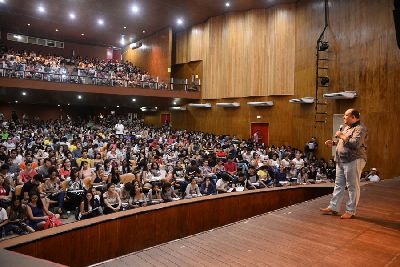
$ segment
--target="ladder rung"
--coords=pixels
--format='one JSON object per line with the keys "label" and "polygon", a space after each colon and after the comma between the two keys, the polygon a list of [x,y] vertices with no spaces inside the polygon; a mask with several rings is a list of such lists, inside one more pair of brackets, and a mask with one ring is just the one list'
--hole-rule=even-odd
{"label": "ladder rung", "polygon": [[329,113],[325,112],[316,112],[316,114],[321,115],[326,115]]}
{"label": "ladder rung", "polygon": [[317,59],[320,60],[330,60],[327,58],[320,58],[322,59]]}
{"label": "ladder rung", "polygon": [[319,67],[319,69],[328,69],[328,67]]}
{"label": "ladder rung", "polygon": [[317,123],[326,123],[325,119],[324,121],[314,121]]}

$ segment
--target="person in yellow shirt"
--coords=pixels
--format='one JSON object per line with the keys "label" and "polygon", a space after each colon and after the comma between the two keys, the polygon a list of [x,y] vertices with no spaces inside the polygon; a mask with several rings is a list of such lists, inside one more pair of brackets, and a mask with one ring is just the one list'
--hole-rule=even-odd
{"label": "person in yellow shirt", "polygon": [[90,168],[91,168],[95,167],[93,166],[94,164],[93,160],[88,157],[88,152],[87,150],[83,150],[82,153],[81,157],[80,157],[77,159],[76,160],[78,166],[81,166],[81,162],[84,161],[88,162],[88,164]]}

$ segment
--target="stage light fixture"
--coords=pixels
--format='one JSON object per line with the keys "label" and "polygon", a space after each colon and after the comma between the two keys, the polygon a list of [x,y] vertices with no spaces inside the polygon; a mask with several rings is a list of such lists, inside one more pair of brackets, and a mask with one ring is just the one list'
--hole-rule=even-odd
{"label": "stage light fixture", "polygon": [[75,13],[71,12],[70,14],[69,12],[69,18],[73,20],[77,17],[76,16]]}
{"label": "stage light fixture", "polygon": [[226,2],[225,5],[226,7],[230,7],[230,2]]}
{"label": "stage light fixture", "polygon": [[329,45],[328,42],[320,42],[319,45],[319,51],[325,51],[329,49]]}
{"label": "stage light fixture", "polygon": [[330,80],[329,79],[328,77],[322,76],[324,77],[320,77],[320,82],[322,86],[327,86],[328,85]]}

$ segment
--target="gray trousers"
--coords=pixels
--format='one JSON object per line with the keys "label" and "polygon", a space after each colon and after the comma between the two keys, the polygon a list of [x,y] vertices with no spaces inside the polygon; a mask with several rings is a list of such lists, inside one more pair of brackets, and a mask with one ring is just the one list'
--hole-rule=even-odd
{"label": "gray trousers", "polygon": [[336,168],[336,177],[335,186],[332,198],[330,202],[329,208],[335,211],[339,211],[344,195],[345,191],[345,187],[347,186],[349,195],[349,199],[346,205],[346,211],[351,214],[355,215],[357,206],[360,196],[360,179],[361,173],[366,163],[365,159],[357,159],[353,161],[348,163],[337,163]]}

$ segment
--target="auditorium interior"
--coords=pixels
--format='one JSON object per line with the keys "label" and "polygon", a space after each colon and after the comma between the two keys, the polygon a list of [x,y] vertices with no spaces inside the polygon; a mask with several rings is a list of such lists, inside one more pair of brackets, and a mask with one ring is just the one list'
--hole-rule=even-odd
{"label": "auditorium interior", "polygon": [[[400,97],[400,0],[119,0],[66,0],[0,0],[0,266],[9,266],[363,266],[400,266],[400,165],[394,163],[400,149],[399,105]],[[339,214],[322,215],[319,209],[327,206],[337,185],[337,148],[326,145],[325,140],[341,141],[337,133],[347,127],[344,116],[347,110],[356,110],[363,125],[367,127],[366,165],[361,172],[358,208],[351,220],[341,220],[345,202],[352,202],[346,194]]]}

